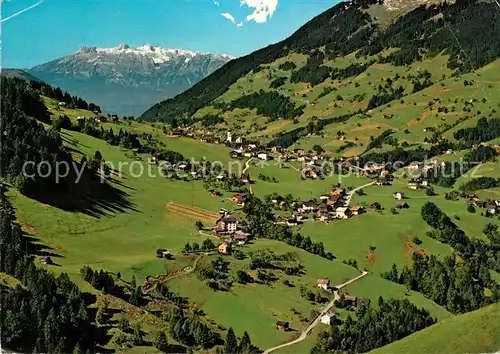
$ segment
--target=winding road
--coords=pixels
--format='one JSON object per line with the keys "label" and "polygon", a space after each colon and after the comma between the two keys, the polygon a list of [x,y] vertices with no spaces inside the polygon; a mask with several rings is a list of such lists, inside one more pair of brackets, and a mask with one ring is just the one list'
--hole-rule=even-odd
{"label": "winding road", "polygon": [[[255,158],[253,157],[249,158],[245,163],[245,167],[242,172],[242,173],[246,173],[246,172],[250,167],[250,161],[251,161]],[[249,190],[250,194],[253,194],[252,186],[249,182]]]}
{"label": "winding road", "polygon": [[347,193],[347,199],[345,202],[344,206],[348,207],[350,203],[351,199],[355,192],[369,186],[373,185],[376,181],[372,181],[372,182],[366,184],[355,188]]}
{"label": "winding road", "polygon": [[277,346],[264,351],[263,354],[267,354],[279,349],[298,343],[304,340],[312,329],[317,326],[320,321],[320,318],[334,306],[334,302],[340,298],[338,291],[344,287],[356,281],[369,274],[367,271],[363,271],[362,274],[342,284],[335,286],[338,290],[334,291],[334,299],[324,307],[320,314],[316,318],[307,328],[302,331],[299,337],[291,341]]}

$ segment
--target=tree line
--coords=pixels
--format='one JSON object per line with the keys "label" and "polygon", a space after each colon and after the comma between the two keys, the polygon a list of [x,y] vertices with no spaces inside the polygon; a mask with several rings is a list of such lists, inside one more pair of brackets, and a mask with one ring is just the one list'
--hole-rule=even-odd
{"label": "tree line", "polygon": [[97,351],[96,330],[87,311],[85,298],[76,285],[71,281],[66,273],[62,273],[57,277],[46,269],[35,267],[34,258],[30,253],[34,248],[24,236],[20,226],[16,221],[13,208],[2,190],[0,196],[0,251],[2,255],[0,263],[0,270],[18,279],[23,284],[12,288],[2,288],[0,322],[2,347],[17,351],[30,352],[67,353],[65,352],[88,353]]}
{"label": "tree line", "polygon": [[370,351],[398,340],[434,324],[435,320],[430,315],[428,311],[422,308],[418,308],[408,300],[401,300],[393,299],[385,300],[380,297],[377,305],[367,304],[369,305],[361,304],[356,310],[356,320],[349,314],[343,322],[341,326],[337,325],[331,326],[329,330],[323,332],[318,335],[318,340],[309,353],[361,353]]}

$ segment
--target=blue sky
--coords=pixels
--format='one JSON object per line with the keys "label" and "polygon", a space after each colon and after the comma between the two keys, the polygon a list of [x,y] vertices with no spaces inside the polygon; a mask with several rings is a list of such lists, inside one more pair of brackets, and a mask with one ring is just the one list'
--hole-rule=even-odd
{"label": "blue sky", "polygon": [[[283,39],[292,33],[311,18],[334,5],[339,0],[133,0],[41,0],[2,0],[2,66],[8,68],[28,68],[74,52],[83,46],[112,47],[124,43],[134,46],[149,44],[175,48],[228,54],[239,56]],[[33,5],[34,7],[16,16],[11,16]]]}

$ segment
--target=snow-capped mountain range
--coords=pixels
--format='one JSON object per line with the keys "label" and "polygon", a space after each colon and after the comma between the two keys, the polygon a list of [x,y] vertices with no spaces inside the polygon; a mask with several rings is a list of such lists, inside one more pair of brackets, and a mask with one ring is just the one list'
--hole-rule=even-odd
{"label": "snow-capped mountain range", "polygon": [[84,47],[75,53],[32,68],[28,72],[48,83],[98,104],[105,110],[110,112],[127,115],[138,115],[155,103],[173,96],[187,89],[232,59],[230,55],[223,55],[190,51],[179,49],[172,49],[149,45],[132,48],[125,44],[110,48]]}

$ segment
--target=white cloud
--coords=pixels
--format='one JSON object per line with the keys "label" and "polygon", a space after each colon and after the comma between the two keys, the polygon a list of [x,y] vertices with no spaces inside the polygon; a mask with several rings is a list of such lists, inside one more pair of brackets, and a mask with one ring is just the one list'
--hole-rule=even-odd
{"label": "white cloud", "polygon": [[225,18],[229,20],[234,24],[236,24],[236,22],[234,16],[233,16],[229,13],[222,13],[221,15]]}
{"label": "white cloud", "polygon": [[253,13],[247,16],[246,19],[248,21],[253,21],[257,23],[265,23],[268,18],[272,17],[277,8],[278,4],[278,0],[240,0],[241,6],[245,5],[249,7],[254,9]]}
{"label": "white cloud", "polygon": [[214,2],[213,0],[214,5],[219,6],[220,5],[219,1],[214,0]]}
{"label": "white cloud", "polygon": [[236,26],[239,28],[243,26],[243,22],[239,22]]}

